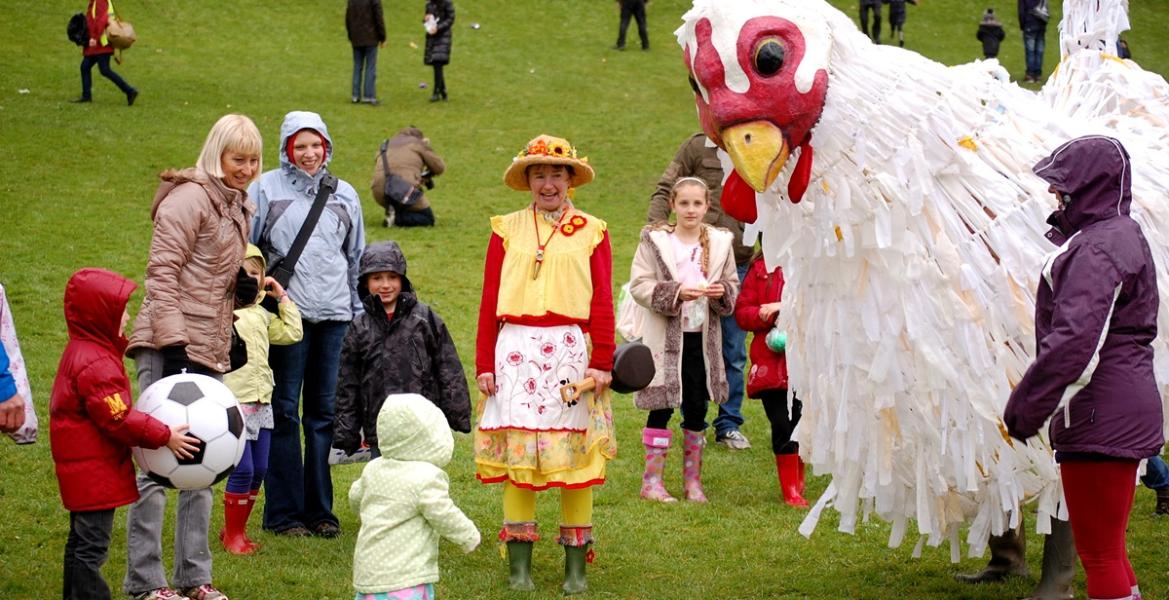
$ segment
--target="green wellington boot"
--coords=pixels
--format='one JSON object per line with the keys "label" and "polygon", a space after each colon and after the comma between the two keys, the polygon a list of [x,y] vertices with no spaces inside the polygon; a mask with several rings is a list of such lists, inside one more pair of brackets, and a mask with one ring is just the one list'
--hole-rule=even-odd
{"label": "green wellington boot", "polygon": [[532,591],[536,588],[530,576],[533,542],[511,541],[506,543],[509,566],[509,588],[516,591]]}
{"label": "green wellington boot", "polygon": [[586,568],[587,557],[589,546],[585,545],[576,547],[565,545],[565,574],[563,586],[563,590],[566,595],[578,594],[587,591]]}

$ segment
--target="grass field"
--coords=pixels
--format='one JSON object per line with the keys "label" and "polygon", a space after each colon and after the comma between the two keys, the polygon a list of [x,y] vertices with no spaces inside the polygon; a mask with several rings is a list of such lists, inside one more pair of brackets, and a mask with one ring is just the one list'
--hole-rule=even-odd
{"label": "grass field", "polygon": [[[624,281],[652,187],[682,140],[697,127],[691,95],[672,32],[687,4],[681,0],[655,0],[649,7],[653,51],[613,52],[617,15],[614,2],[597,0],[459,0],[447,104],[428,104],[430,71],[421,64],[422,0],[385,2],[390,39],[379,55],[379,108],[349,104],[350,52],[343,25],[344,2],[315,0],[118,0],[119,9],[141,36],[118,71],[142,92],[135,107],[95,72],[94,103],[77,106],[79,51],[65,40],[65,23],[83,1],[8,0],[0,53],[0,276],[11,301],[42,423],[42,440],[32,447],[0,443],[0,598],[45,598],[57,595],[68,516],[59,503],[49,450],[47,404],[57,361],[66,339],[60,299],[67,276],[82,266],[103,266],[141,281],[150,240],[149,206],[161,169],[192,165],[209,126],[225,112],[251,115],[270,143],[263,160],[273,168],[279,122],[290,109],[319,111],[337,142],[331,170],[362,192],[368,241],[395,239],[405,248],[415,289],[446,319],[470,374],[487,218],[525,205],[528,197],[505,189],[499,175],[522,144],[541,131],[567,137],[591,158],[598,179],[576,195],[579,206],[608,220],[614,244],[615,284]],[[828,513],[810,541],[795,532],[804,513],[780,505],[762,407],[747,400],[745,431],[757,447],[739,455],[711,446],[705,473],[710,505],[651,505],[636,498],[643,461],[638,432],[645,418],[626,397],[616,397],[621,454],[610,466],[610,481],[596,493],[597,561],[589,568],[592,595],[625,598],[727,597],[744,598],[998,598],[1023,596],[1034,580],[971,589],[953,581],[950,574],[982,565],[977,558],[950,565],[948,548],[926,549],[921,559],[911,559],[912,540],[899,549],[886,549],[887,525],[864,523],[854,537],[835,532],[835,517]],[[351,598],[349,566],[358,522],[342,498],[361,467],[348,465],[333,472],[344,536],[336,540],[286,540],[258,532],[258,518],[251,525],[265,548],[250,559],[215,552],[215,583],[235,598]],[[450,166],[431,195],[439,222],[435,229],[385,230],[367,187],[378,142],[409,123],[426,132]],[[469,436],[460,436],[451,466],[452,495],[481,529],[486,543],[469,556],[444,544],[439,595],[451,598],[507,598],[505,567],[493,544],[500,520],[499,489],[474,482]],[[1012,3],[1004,1],[920,0],[906,24],[907,47],[952,65],[982,56],[974,34],[982,9],[995,5],[1009,31],[999,59],[1017,76],[1022,72],[1022,49]],[[1168,522],[1152,518],[1152,492],[1140,489],[1129,533],[1130,552],[1147,599],[1169,596],[1165,543]],[[1164,0],[1132,2],[1132,51],[1146,69],[1169,74],[1169,46],[1163,38],[1169,3]],[[536,597],[558,597],[563,555],[554,540],[558,506],[554,493],[543,496],[538,513],[545,538],[535,549]],[[106,576],[116,591],[125,569],[124,511],[120,511]],[[679,451],[668,464],[668,486],[680,489]],[[1053,26],[1044,65],[1049,73],[1058,56]],[[809,480],[809,498],[815,498],[829,482],[823,476]],[[1028,555],[1038,571],[1040,539],[1033,536]],[[855,1],[835,4],[854,14]]]}

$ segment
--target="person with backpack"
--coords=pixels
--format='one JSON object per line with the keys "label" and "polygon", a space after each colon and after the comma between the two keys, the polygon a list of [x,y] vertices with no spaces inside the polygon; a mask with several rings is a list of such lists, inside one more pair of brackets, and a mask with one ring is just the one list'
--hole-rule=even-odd
{"label": "person with backpack", "polygon": [[79,103],[88,103],[92,101],[92,67],[97,64],[100,74],[115,84],[126,96],[128,106],[132,106],[140,92],[128,83],[110,67],[110,59],[114,52],[114,48],[110,44],[106,29],[115,16],[115,11],[111,0],[89,0],[84,16],[87,30],[87,40],[82,47],[83,58],[80,66],[82,89],[82,95],[72,102]]}
{"label": "person with backpack", "polygon": [[372,198],[385,210],[384,227],[434,226],[436,217],[422,188],[432,189],[434,185],[432,178],[440,175],[447,169],[443,158],[431,147],[430,142],[419,128],[411,126],[402,129],[382,144],[376,156],[371,185]]}

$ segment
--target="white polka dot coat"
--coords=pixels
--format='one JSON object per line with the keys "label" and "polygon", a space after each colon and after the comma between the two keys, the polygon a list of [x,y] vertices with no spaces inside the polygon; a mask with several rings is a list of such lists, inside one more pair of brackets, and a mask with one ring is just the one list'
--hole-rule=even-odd
{"label": "white polka dot coat", "polygon": [[360,517],[361,525],[354,553],[353,584],[358,593],[386,592],[439,581],[439,537],[445,537],[469,553],[480,544],[480,534],[474,524],[454,503],[449,494],[449,479],[443,468],[451,459],[454,443],[447,421],[441,410],[424,397],[416,394],[393,394],[387,398],[378,415],[377,428],[381,456],[371,461],[349,490],[350,504]]}

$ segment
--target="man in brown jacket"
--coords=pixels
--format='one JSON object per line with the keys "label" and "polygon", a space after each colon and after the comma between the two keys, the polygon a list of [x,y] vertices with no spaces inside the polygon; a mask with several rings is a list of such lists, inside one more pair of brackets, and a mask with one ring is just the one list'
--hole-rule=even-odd
{"label": "man in brown jacket", "polygon": [[[423,186],[430,190],[433,186],[432,177],[442,174],[445,169],[445,162],[431,147],[429,141],[417,127],[406,127],[382,144],[375,159],[371,189],[374,200],[385,209],[386,218],[383,226],[433,226],[436,221],[428,200],[422,191]],[[402,179],[401,187],[413,186],[404,197],[386,198],[386,181],[388,175]]]}
{"label": "man in brown jacket", "polygon": [[[673,184],[680,178],[689,176],[703,179],[711,191],[712,203],[703,221],[726,229],[734,234],[733,248],[740,284],[744,277],[753,252],[753,247],[743,245],[744,225],[723,211],[720,200],[724,173],[714,145],[701,133],[696,133],[686,140],[678,150],[673,160],[661,176],[650,202],[647,221],[651,223],[668,219],[670,215],[669,201]],[[722,319],[723,354],[729,393],[727,401],[719,406],[719,415],[714,422],[716,441],[734,450],[750,449],[750,442],[740,430],[743,420],[741,406],[744,394],[744,369],[746,362],[746,334],[738,325],[732,316]]]}

